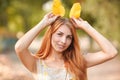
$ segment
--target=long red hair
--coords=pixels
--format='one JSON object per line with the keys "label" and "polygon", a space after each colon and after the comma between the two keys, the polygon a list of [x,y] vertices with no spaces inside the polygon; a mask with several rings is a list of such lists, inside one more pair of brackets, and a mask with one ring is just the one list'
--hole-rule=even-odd
{"label": "long red hair", "polygon": [[41,47],[36,54],[36,56],[40,58],[40,59],[44,59],[48,57],[50,53],[49,53],[52,47],[51,44],[51,38],[53,33],[62,25],[67,25],[70,29],[72,33],[73,37],[73,38],[72,42],[68,48],[68,49],[63,52],[63,58],[65,62],[66,68],[70,74],[71,73],[75,78],[75,80],[87,80],[87,74],[86,67],[86,63],[81,53],[80,54],[80,49],[79,45],[78,38],[75,27],[73,26],[69,20],[61,17],[59,18],[52,24],[51,25],[48,29],[45,34],[42,42]]}

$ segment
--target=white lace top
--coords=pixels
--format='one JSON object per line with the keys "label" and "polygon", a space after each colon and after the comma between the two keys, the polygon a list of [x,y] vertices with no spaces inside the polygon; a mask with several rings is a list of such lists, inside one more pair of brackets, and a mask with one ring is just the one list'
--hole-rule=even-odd
{"label": "white lace top", "polygon": [[53,68],[49,67],[46,65],[45,64],[42,60],[38,60],[37,63],[37,80],[73,80],[72,77],[73,76],[69,74],[65,68],[59,68],[61,69]]}

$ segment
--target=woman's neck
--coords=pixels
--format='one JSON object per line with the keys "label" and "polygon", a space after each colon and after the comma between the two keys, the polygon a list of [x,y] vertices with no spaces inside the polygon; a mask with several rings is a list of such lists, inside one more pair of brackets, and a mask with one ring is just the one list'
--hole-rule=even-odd
{"label": "woman's neck", "polygon": [[54,68],[64,68],[64,61],[62,57],[62,53],[58,53],[54,51],[50,51],[50,55],[44,60],[44,63],[48,66]]}
{"label": "woman's neck", "polygon": [[52,50],[51,49],[50,54],[47,59],[54,61],[56,61],[63,60],[62,55],[63,54],[54,50]]}

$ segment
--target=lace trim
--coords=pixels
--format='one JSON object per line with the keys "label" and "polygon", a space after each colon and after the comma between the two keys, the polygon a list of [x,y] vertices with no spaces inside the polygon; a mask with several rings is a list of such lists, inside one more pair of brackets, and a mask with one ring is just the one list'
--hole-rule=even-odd
{"label": "lace trim", "polygon": [[65,68],[55,69],[56,68],[51,68],[45,65],[42,60],[38,60],[37,63],[37,75],[38,79],[36,80],[73,80],[72,77],[72,75],[71,75],[67,72]]}

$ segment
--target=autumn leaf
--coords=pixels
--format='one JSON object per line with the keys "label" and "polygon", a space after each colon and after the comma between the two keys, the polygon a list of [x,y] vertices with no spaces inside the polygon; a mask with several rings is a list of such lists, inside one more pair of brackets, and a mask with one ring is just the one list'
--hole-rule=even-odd
{"label": "autumn leaf", "polygon": [[54,0],[53,3],[52,10],[53,14],[63,16],[65,15],[65,10],[60,1],[61,0]]}
{"label": "autumn leaf", "polygon": [[72,17],[79,18],[80,16],[81,11],[81,7],[80,3],[74,3],[70,11],[69,17],[71,18]]}

